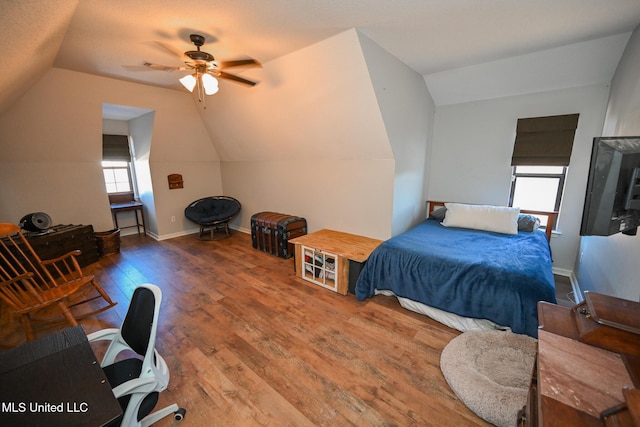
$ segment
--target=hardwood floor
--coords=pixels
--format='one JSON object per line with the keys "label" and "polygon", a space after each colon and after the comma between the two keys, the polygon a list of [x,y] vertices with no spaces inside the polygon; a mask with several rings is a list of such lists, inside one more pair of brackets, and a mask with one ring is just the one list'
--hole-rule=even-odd
{"label": "hardwood floor", "polygon": [[[119,304],[113,309],[80,322],[87,333],[108,327],[119,327],[134,288],[141,283],[155,283],[163,289],[163,298],[157,348],[169,365],[171,379],[168,390],[162,393],[157,408],[175,402],[188,409],[185,419],[179,423],[168,417],[155,425],[161,426],[242,426],[261,425],[284,426],[324,426],[489,426],[461,403],[449,388],[439,368],[440,353],[446,344],[460,333],[428,318],[401,308],[395,298],[380,296],[361,302],[350,296],[342,296],[297,278],[294,273],[292,259],[286,260],[252,249],[249,235],[235,232],[230,239],[214,242],[200,241],[193,235],[160,242],[137,236],[122,237],[121,254],[108,256],[87,267]],[[16,345],[25,340],[19,321],[7,315],[7,310],[0,310],[0,344]],[[96,345],[94,349],[100,357],[105,348]],[[36,330],[36,335],[50,334],[49,330]]]}

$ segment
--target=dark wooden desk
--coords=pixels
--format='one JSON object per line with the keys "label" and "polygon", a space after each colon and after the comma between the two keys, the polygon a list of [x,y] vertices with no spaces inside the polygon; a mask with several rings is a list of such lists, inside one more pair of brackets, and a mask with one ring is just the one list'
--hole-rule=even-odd
{"label": "dark wooden desk", "polygon": [[[146,230],[143,211],[143,203],[136,201],[129,201],[131,202],[119,203],[111,203],[110,206],[114,223],[115,228],[120,228],[118,224],[117,215],[120,212],[133,211],[135,216],[136,221],[136,225],[133,226],[121,227],[124,228],[136,227],[139,235],[140,233],[140,227],[142,227],[142,231],[145,236],[146,234]],[[141,223],[138,217],[138,213],[140,211]]]}
{"label": "dark wooden desk", "polygon": [[120,416],[122,411],[80,325],[39,339],[0,353],[0,426],[104,426]]}
{"label": "dark wooden desk", "polygon": [[[588,427],[614,426],[618,427],[637,426],[631,418],[635,416],[640,417],[640,409],[637,391],[640,385],[637,381],[638,360],[629,355],[610,351],[605,348],[616,343],[604,340],[600,343],[586,343],[576,320],[577,314],[582,315],[579,311],[544,302],[538,302],[539,327],[537,366],[530,388],[526,408],[518,426],[535,427],[575,426]],[[610,413],[603,421],[600,415]]]}

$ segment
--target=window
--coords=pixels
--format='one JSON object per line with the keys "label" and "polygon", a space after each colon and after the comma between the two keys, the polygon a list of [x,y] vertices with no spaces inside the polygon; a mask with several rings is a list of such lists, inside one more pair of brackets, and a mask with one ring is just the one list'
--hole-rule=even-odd
{"label": "window", "polygon": [[[567,115],[539,117],[518,119],[512,161],[513,174],[510,195],[510,206],[517,206],[523,209],[543,211],[559,211],[561,203],[566,174],[572,151],[573,142],[579,119],[579,114],[569,114]],[[546,226],[548,218],[543,215],[539,216],[542,226]]]}
{"label": "window", "polygon": [[129,162],[123,161],[103,161],[102,164],[105,183],[108,194],[114,193],[127,192],[133,191]]}
{"label": "window", "polygon": [[[563,166],[514,166],[509,202],[510,206],[517,206],[523,209],[545,211],[559,211],[567,168]],[[544,216],[540,216],[541,226],[546,226],[547,218]]]}
{"label": "window", "polygon": [[133,179],[134,173],[131,161],[132,159],[128,135],[113,135],[103,134],[103,159],[102,164],[105,183],[108,194],[127,192],[134,191]]}

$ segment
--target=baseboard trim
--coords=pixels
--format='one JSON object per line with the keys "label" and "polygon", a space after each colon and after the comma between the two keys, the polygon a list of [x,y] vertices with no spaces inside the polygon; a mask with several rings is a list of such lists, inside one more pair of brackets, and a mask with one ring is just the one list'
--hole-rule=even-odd
{"label": "baseboard trim", "polygon": [[[151,237],[158,241],[161,241],[170,239],[189,235],[199,233],[199,229],[189,229],[178,232],[159,236],[157,234],[147,231],[147,236]],[[251,230],[239,227],[230,226],[230,229],[247,234],[251,234]]]}
{"label": "baseboard trim", "polygon": [[566,277],[570,277],[573,275],[573,271],[571,270],[554,267],[552,267],[552,270],[553,274],[554,274]]}
{"label": "baseboard trim", "polygon": [[230,226],[231,229],[234,230],[247,234],[251,234],[251,230],[243,227]]}
{"label": "baseboard trim", "polygon": [[576,303],[580,303],[584,300],[583,295],[576,277],[572,272],[570,276],[570,279],[574,296],[574,301],[575,299]]}
{"label": "baseboard trim", "polygon": [[197,233],[199,233],[199,229],[190,229],[188,230],[184,230],[180,232],[173,233],[160,236],[154,235],[150,233],[147,233],[150,235],[156,239],[156,240],[161,241],[171,239],[173,238],[185,236]]}
{"label": "baseboard trim", "polygon": [[564,269],[552,267],[553,274],[569,278],[572,287],[573,299],[576,304],[581,303],[584,299],[578,282],[576,276],[572,270]]}

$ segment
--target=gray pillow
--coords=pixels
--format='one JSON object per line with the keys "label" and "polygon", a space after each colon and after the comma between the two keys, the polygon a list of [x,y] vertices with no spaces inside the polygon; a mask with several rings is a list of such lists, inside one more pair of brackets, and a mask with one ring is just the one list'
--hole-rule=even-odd
{"label": "gray pillow", "polygon": [[443,221],[445,217],[447,209],[443,206],[442,206],[433,210],[431,214],[431,217],[439,221]]}
{"label": "gray pillow", "polygon": [[519,214],[518,221],[518,231],[526,231],[530,232],[534,231],[538,229],[540,225],[540,219],[532,215],[526,214]]}

